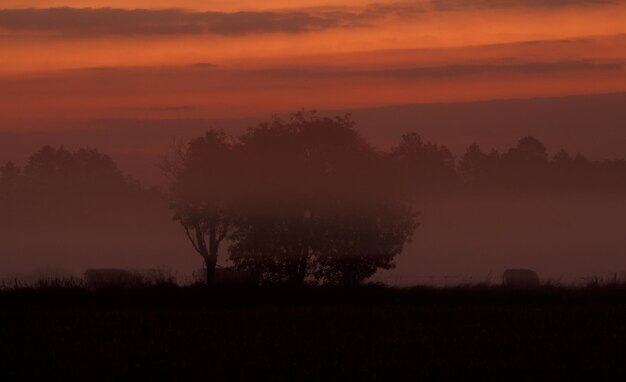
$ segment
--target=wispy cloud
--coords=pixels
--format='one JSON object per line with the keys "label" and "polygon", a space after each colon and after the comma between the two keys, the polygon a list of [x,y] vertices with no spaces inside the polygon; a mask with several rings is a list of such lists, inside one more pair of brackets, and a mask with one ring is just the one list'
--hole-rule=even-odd
{"label": "wispy cloud", "polygon": [[132,36],[161,35],[185,35],[210,34],[232,36],[259,33],[300,33],[346,26],[362,25],[374,20],[390,16],[419,12],[423,9],[417,4],[401,4],[391,5],[373,4],[359,11],[317,11],[309,10],[258,12],[253,11],[228,13],[224,12],[196,12],[178,9],[149,10],[145,9],[81,8],[17,9],[0,9],[0,29],[15,31],[42,32],[67,37]]}
{"label": "wispy cloud", "polygon": [[[0,85],[10,93],[27,93],[37,88],[54,89],[58,92],[73,93],[77,87],[94,94],[110,91],[114,92],[137,88],[183,93],[190,89],[205,91],[211,93],[224,89],[245,89],[259,85],[259,81],[271,81],[276,87],[296,83],[341,83],[345,80],[366,83],[371,80],[381,80],[391,83],[456,80],[462,78],[485,78],[493,80],[505,76],[527,76],[531,78],[561,74],[575,77],[605,74],[612,76],[622,76],[626,68],[626,61],[571,60],[549,61],[524,61],[520,59],[499,59],[482,61],[462,61],[430,66],[421,65],[417,63],[396,67],[380,66],[376,68],[355,67],[351,68],[337,68],[316,65],[306,66],[277,66],[261,69],[220,66],[185,65],[177,66],[151,66],[91,68],[67,70],[22,78],[8,78],[0,79]],[[175,105],[176,107],[157,110],[162,112],[191,111],[188,105]]]}
{"label": "wispy cloud", "polygon": [[623,0],[429,0],[435,10],[449,10],[471,8],[511,8],[515,7],[538,8],[555,8],[560,7],[610,5],[613,4],[623,3]]}
{"label": "wispy cloud", "polygon": [[198,110],[195,106],[189,105],[173,105],[169,106],[146,106],[126,107],[121,109],[125,111],[138,112],[163,113],[170,113],[174,112],[178,113],[191,112]]}
{"label": "wispy cloud", "polygon": [[614,71],[621,70],[625,67],[626,63],[622,62],[602,62],[591,60],[572,60],[552,62],[529,62],[506,60],[492,62],[447,64],[439,66],[423,66],[366,70],[334,70],[285,68],[267,69],[256,72],[262,75],[276,76],[284,78],[292,77],[311,78],[345,78],[356,77],[379,78],[433,79],[451,77],[468,76],[486,74],[536,74],[580,71],[585,72]]}
{"label": "wispy cloud", "polygon": [[373,3],[364,7],[308,8],[280,11],[210,12],[194,11],[179,9],[133,9],[111,8],[48,8],[0,9],[0,30],[12,32],[39,32],[54,36],[71,37],[133,36],[194,35],[208,34],[231,36],[265,33],[284,33],[293,34],[337,28],[367,26],[379,20],[391,18],[406,19],[433,12],[472,8],[539,7],[557,7],[601,5],[623,3],[623,0],[430,0]]}
{"label": "wispy cloud", "polygon": [[133,10],[105,8],[51,8],[47,9],[8,9],[0,10],[0,28],[15,31],[31,31],[44,32],[68,37],[126,36],[204,34],[208,33],[222,35],[238,35],[263,32],[275,32],[296,33],[327,28],[337,25],[337,18],[319,17],[303,12],[238,12],[234,13],[212,12],[194,12],[177,9],[154,10],[140,9]]}

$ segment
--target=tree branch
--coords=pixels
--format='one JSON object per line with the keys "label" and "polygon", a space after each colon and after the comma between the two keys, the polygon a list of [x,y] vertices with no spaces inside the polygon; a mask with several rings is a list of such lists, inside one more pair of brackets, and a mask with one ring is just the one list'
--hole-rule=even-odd
{"label": "tree branch", "polygon": [[220,243],[225,238],[228,233],[230,226],[230,219],[225,219],[223,223],[222,224],[222,229],[220,233],[217,238],[217,242]]}
{"label": "tree branch", "polygon": [[183,225],[186,234],[189,240],[192,244],[194,249],[199,253],[202,254],[201,250],[199,248],[198,243],[197,245],[189,231],[188,227],[185,225]]}

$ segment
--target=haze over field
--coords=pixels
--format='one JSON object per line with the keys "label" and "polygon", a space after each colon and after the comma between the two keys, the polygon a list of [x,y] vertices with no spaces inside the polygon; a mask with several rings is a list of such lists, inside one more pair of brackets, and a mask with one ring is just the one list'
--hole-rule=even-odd
{"label": "haze over field", "polygon": [[[589,196],[564,199],[556,197],[538,197],[438,199],[420,203],[420,223],[413,240],[396,260],[396,269],[382,272],[373,278],[394,285],[409,285],[425,283],[438,285],[488,281],[499,283],[502,270],[513,267],[526,267],[534,269],[544,278],[567,283],[581,283],[596,276],[612,278],[615,272],[620,279],[626,270],[624,227],[626,223],[626,197],[610,197]],[[134,269],[171,268],[182,280],[190,281],[192,271],[202,267],[202,261],[189,245],[181,228],[170,221],[171,215],[164,206],[143,216],[108,216],[98,209],[78,223],[60,225],[53,222],[39,222],[26,231],[2,230],[2,271],[4,277],[39,277],[79,275],[87,268],[117,267]],[[219,263],[227,266],[225,250]]]}

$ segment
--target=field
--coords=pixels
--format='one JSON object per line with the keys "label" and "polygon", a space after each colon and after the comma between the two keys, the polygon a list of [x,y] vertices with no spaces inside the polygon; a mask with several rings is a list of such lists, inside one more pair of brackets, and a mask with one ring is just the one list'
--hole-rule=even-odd
{"label": "field", "polygon": [[626,288],[620,284],[572,289],[547,286],[535,291],[513,291],[498,287],[473,286],[442,289],[420,288],[395,289],[373,286],[354,289],[308,288],[293,290],[282,288],[232,289],[207,289],[196,287],[157,287],[133,290],[89,292],[80,288],[24,288],[0,291],[0,380],[184,380],[200,378],[207,380],[340,380],[353,381],[376,380],[466,380],[474,377],[480,380],[511,380],[620,379],[626,375]]}

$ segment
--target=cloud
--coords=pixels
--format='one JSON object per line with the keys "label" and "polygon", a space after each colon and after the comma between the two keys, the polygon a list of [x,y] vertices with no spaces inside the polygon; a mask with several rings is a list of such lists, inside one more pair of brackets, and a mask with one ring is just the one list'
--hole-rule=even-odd
{"label": "cloud", "polygon": [[197,111],[197,107],[190,105],[175,105],[173,106],[146,106],[128,107],[122,108],[123,111],[138,112],[163,113],[170,113],[174,112],[178,113],[189,112]]}
{"label": "cloud", "polygon": [[479,8],[511,8],[516,7],[539,8],[550,8],[580,6],[586,6],[609,5],[623,3],[623,0],[429,0],[435,10],[439,10],[443,11],[448,10]]}
{"label": "cloud", "polygon": [[215,12],[194,12],[177,9],[151,10],[142,9],[84,8],[69,8],[28,9],[0,9],[0,28],[15,31],[30,31],[51,33],[57,35],[72,37],[125,36],[200,34],[239,35],[252,33],[275,32],[296,33],[327,28],[338,25],[338,18],[322,17],[299,11],[283,12],[237,12],[233,13]]}
{"label": "cloud", "polygon": [[203,62],[197,62],[199,63],[195,63],[188,65],[188,67],[200,69],[207,69],[216,68],[217,66],[217,65],[209,63]]}
{"label": "cloud", "polygon": [[69,7],[49,8],[0,9],[0,31],[11,32],[39,32],[54,36],[75,37],[189,35],[209,34],[227,36],[236,36],[263,33],[286,33],[293,34],[330,29],[368,26],[380,20],[392,18],[398,20],[413,19],[421,14],[433,12],[472,8],[542,7],[586,6],[623,3],[623,0],[429,0],[427,1],[407,1],[374,3],[361,7],[307,8],[279,11],[206,12],[175,9],[74,8]]}
{"label": "cloud", "polygon": [[353,79],[366,80],[386,79],[391,80],[441,80],[475,76],[522,75],[536,76],[565,73],[575,75],[586,75],[596,73],[619,73],[626,69],[626,61],[587,60],[529,61],[517,58],[480,61],[461,61],[431,66],[426,66],[415,63],[400,67],[358,68],[341,69],[325,66],[278,66],[259,69],[247,69],[207,64],[203,63],[178,66],[139,66],[95,67],[79,69],[72,69],[23,78],[10,78],[0,79],[0,86],[12,90],[11,86],[32,88],[45,84],[56,89],[66,89],[71,92],[73,88],[72,81],[80,81],[82,87],[98,92],[108,89],[120,89],[128,87],[150,87],[174,89],[180,91],[189,87],[208,89],[226,89],[230,86],[240,87],[259,79],[271,80],[279,83],[292,81],[349,80]]}
{"label": "cloud", "polygon": [[260,33],[300,33],[339,27],[362,25],[380,18],[410,14],[423,10],[419,5],[403,4],[390,5],[372,4],[357,12],[347,11],[326,11],[304,10],[253,12],[198,12],[176,9],[149,10],[145,9],[84,8],[8,9],[0,9],[0,29],[11,31],[40,32],[67,37],[133,36],[168,35],[188,35],[209,34],[232,36]]}
{"label": "cloud", "polygon": [[488,74],[543,74],[563,72],[592,72],[615,71],[621,70],[626,66],[626,62],[601,62],[590,60],[575,60],[552,62],[522,62],[510,60],[501,60],[501,61],[481,63],[464,63],[425,67],[409,67],[384,69],[343,71],[339,70],[324,70],[289,68],[268,69],[257,71],[257,74],[288,78],[351,78],[356,77],[379,78],[424,79],[431,79]]}

